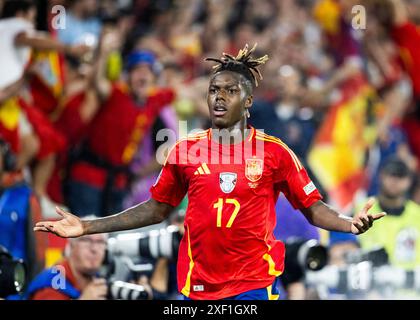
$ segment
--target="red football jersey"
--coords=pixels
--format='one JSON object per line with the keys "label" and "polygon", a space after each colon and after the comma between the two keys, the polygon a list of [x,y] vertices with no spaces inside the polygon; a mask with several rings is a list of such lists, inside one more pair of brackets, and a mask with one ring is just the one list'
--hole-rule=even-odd
{"label": "red football jersey", "polygon": [[275,240],[273,233],[276,222],[275,206],[279,192],[283,192],[295,208],[306,208],[322,198],[296,156],[281,140],[251,128],[246,140],[237,144],[223,145],[216,142],[212,137],[211,129],[197,135],[180,140],[170,152],[157,181],[151,189],[152,199],[177,207],[187,192],[189,201],[184,224],[186,231],[179,247],[177,275],[179,292],[192,299],[220,299],[233,296],[243,292],[268,286],[283,272],[285,251],[283,242]]}

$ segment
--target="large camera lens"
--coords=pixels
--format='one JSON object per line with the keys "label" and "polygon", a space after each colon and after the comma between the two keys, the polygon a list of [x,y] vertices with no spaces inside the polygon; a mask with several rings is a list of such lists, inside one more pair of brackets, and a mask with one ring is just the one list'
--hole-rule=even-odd
{"label": "large camera lens", "polygon": [[0,246],[0,297],[4,297],[22,292],[26,282],[26,270],[24,264],[22,260],[14,260],[5,248]]}
{"label": "large camera lens", "polygon": [[182,237],[179,231],[179,228],[173,225],[156,230],[152,230],[148,232],[122,233],[108,240],[108,252],[112,255],[123,255],[134,258],[134,257],[151,258],[157,259],[158,258],[163,257],[174,260],[177,256],[179,244]]}
{"label": "large camera lens", "polygon": [[299,281],[303,278],[305,273],[310,270],[314,271],[322,269],[326,265],[328,258],[328,253],[327,248],[323,246],[315,239],[309,240],[304,240],[297,238],[292,238],[285,242],[286,249],[285,268],[282,278],[282,283],[286,286],[291,283]]}
{"label": "large camera lens", "polygon": [[310,240],[301,245],[298,255],[302,266],[307,269],[315,271],[322,269],[326,265],[328,257],[328,253],[326,248],[318,243],[316,240]]}
{"label": "large camera lens", "polygon": [[121,281],[115,281],[108,284],[109,290],[108,295],[110,299],[121,300],[146,300],[151,298],[150,293],[146,290],[144,286],[125,282]]}

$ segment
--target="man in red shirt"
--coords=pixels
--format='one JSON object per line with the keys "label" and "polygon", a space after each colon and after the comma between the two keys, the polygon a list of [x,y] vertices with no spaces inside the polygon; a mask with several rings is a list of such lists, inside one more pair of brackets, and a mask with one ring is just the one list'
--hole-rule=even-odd
{"label": "man in red shirt", "polygon": [[[393,6],[393,18],[391,32],[391,36],[397,45],[400,51],[400,54],[403,65],[410,78],[412,83],[414,103],[413,113],[408,113],[403,120],[402,125],[405,131],[412,150],[419,162],[420,160],[420,137],[419,133],[420,127],[420,27],[410,20],[409,18],[407,9],[402,1],[396,0],[389,0]],[[420,166],[418,166],[416,170],[420,171]]]}
{"label": "man in red shirt", "polygon": [[235,57],[226,54],[220,59],[210,59],[218,63],[210,80],[207,100],[212,122],[212,129],[180,140],[170,152],[157,181],[151,189],[151,199],[111,217],[86,221],[57,208],[57,212],[63,216],[62,220],[54,222],[40,222],[36,224],[35,231],[51,232],[62,237],[76,237],[88,234],[131,229],[157,223],[165,219],[188,193],[189,201],[184,224],[186,231],[179,247],[178,260],[178,288],[183,295],[191,299],[276,299],[276,279],[283,272],[285,251],[283,243],[274,239],[273,232],[275,224],[275,202],[282,191],[294,207],[299,209],[312,224],[325,229],[360,234],[369,229],[375,221],[386,214],[369,215],[370,202],[353,218],[345,218],[321,201],[321,197],[294,153],[280,140],[247,126],[247,119],[253,99],[252,94],[253,87],[257,85],[257,76],[262,76],[256,67],[266,62],[267,56],[256,59],[250,57],[255,48],[248,50],[247,46]]}
{"label": "man in red shirt", "polygon": [[[390,0],[384,1],[372,1],[371,11],[371,15],[377,19],[388,33],[390,37],[398,48],[403,68],[407,73],[410,78],[412,86],[413,98],[412,108],[407,111],[402,123],[402,126],[406,132],[409,143],[413,153],[419,161],[420,159],[420,136],[418,133],[420,129],[420,27],[410,20],[410,13],[409,8],[405,2],[401,0]],[[366,4],[371,3],[366,0]],[[416,170],[420,170],[419,166]]]}
{"label": "man in red shirt", "polygon": [[67,198],[70,209],[82,216],[94,213],[104,214],[111,211],[118,211],[122,209],[122,202],[128,188],[129,174],[129,166],[142,142],[145,135],[152,127],[161,110],[173,101],[175,94],[174,90],[167,88],[156,88],[155,83],[158,63],[153,53],[146,51],[135,51],[128,56],[126,65],[128,73],[127,88],[110,81],[106,74],[106,68],[109,55],[117,49],[118,40],[115,33],[110,32],[104,35],[101,44],[94,79],[95,90],[100,102],[100,108],[90,122],[85,141],[81,150],[74,158],[71,164],[70,175]]}

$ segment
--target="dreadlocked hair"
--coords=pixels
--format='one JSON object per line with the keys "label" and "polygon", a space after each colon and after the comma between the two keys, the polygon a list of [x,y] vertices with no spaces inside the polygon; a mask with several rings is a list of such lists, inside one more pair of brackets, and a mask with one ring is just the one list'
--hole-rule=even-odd
{"label": "dreadlocked hair", "polygon": [[239,51],[236,57],[226,53],[223,53],[223,55],[220,59],[212,58],[206,58],[205,61],[213,61],[219,63],[213,67],[214,73],[222,71],[231,71],[239,73],[246,77],[254,86],[258,86],[258,81],[257,76],[261,81],[263,78],[261,73],[258,69],[258,67],[268,61],[268,55],[265,55],[259,58],[254,58],[250,56],[255,50],[258,44],[256,44],[250,49],[248,49],[248,44],[246,44],[244,48]]}

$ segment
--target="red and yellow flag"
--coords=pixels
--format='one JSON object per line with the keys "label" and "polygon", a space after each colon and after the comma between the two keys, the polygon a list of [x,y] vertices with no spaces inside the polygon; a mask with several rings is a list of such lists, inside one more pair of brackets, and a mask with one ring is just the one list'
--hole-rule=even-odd
{"label": "red and yellow flag", "polygon": [[383,110],[382,105],[378,103],[374,89],[368,83],[363,75],[359,74],[343,83],[341,87],[339,100],[331,106],[318,132],[308,157],[310,167],[328,193],[332,203],[343,210],[347,210],[352,203],[356,191],[364,187],[366,182],[365,170],[367,149],[375,142],[377,136],[376,127],[376,121]]}

